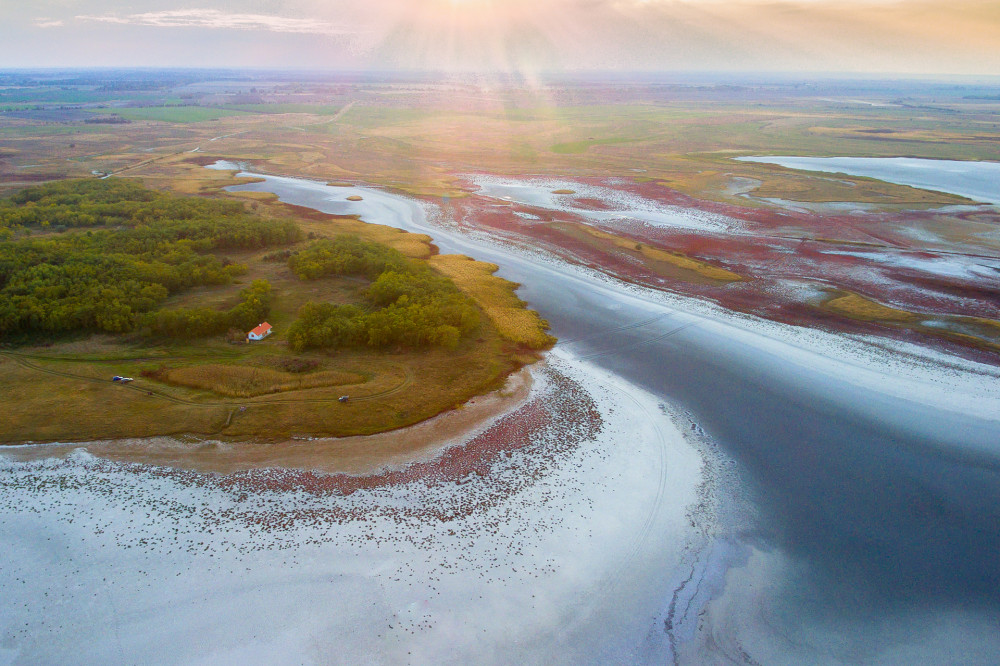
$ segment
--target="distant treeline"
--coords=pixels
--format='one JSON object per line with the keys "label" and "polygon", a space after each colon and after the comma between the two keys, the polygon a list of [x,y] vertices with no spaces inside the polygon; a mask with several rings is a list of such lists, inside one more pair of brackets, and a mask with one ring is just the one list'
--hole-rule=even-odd
{"label": "distant treeline", "polygon": [[[150,322],[148,316],[170,295],[196,286],[228,283],[246,268],[218,257],[216,252],[284,245],[300,240],[302,231],[291,221],[267,219],[248,213],[240,203],[198,198],[181,198],[149,190],[132,181],[111,179],[64,181],[26,189],[0,201],[0,253],[0,334],[37,331],[56,332],[75,330],[126,332]],[[18,235],[19,230],[77,230],[37,237]],[[173,327],[153,318],[154,325],[166,330]],[[247,305],[249,311],[260,312],[256,305]],[[222,313],[233,322],[237,314]]]}
{"label": "distant treeline", "polygon": [[132,121],[116,114],[111,114],[109,115],[98,115],[94,117],[85,119],[84,122],[88,124],[128,124]]}
{"label": "distant treeline", "polygon": [[296,351],[312,347],[367,346],[378,348],[390,345],[455,347],[462,337],[475,330],[479,323],[479,312],[474,302],[460,291],[450,280],[437,274],[425,265],[409,260],[396,250],[352,236],[342,236],[332,240],[320,240],[288,259],[289,266],[300,279],[315,279],[328,275],[363,275],[374,281],[367,290],[365,306],[307,302],[300,310],[298,319],[291,327],[287,336],[291,345]]}

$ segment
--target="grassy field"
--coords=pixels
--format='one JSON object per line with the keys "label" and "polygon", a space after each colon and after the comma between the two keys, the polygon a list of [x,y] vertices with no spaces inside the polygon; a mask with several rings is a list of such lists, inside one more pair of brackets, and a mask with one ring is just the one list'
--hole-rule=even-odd
{"label": "grassy field", "polygon": [[328,370],[305,373],[295,373],[266,367],[218,364],[205,364],[178,368],[147,372],[147,376],[175,385],[206,390],[226,396],[243,398],[315,388],[364,384],[369,380],[363,373],[343,370]]}

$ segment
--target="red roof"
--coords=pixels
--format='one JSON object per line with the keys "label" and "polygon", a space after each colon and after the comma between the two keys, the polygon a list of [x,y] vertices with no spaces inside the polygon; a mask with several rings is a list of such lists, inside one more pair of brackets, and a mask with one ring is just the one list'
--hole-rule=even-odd
{"label": "red roof", "polygon": [[264,334],[271,330],[271,326],[268,322],[263,322],[249,332],[251,334],[255,334],[259,336]]}

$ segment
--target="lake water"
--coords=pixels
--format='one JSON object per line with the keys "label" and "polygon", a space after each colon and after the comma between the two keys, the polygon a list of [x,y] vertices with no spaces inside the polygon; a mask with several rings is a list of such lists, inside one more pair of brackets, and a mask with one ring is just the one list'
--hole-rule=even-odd
{"label": "lake water", "polygon": [[[264,181],[231,189],[274,192],[284,201],[332,213],[357,212],[366,220],[431,235],[442,252],[457,252],[501,265],[501,275],[524,285],[518,293],[551,322],[553,331],[570,351],[690,412],[705,431],[737,462],[750,516],[721,538],[744,556],[723,558],[720,588],[705,611],[709,627],[703,645],[692,647],[691,663],[745,662],[747,654],[761,663],[989,663],[1000,654],[1000,606],[1000,426],[977,401],[935,387],[926,379],[947,370],[895,374],[870,360],[849,361],[810,341],[798,344],[699,311],[587,275],[556,262],[519,252],[428,222],[428,205],[375,188],[356,187],[364,202],[345,204],[346,190],[299,179],[261,176]],[[672,590],[663,589],[665,605]]]}
{"label": "lake water", "polygon": [[740,161],[774,164],[793,169],[831,173],[843,173],[848,175],[874,178],[888,182],[963,196],[978,202],[1000,204],[1000,162],[941,160],[900,157],[892,158],[769,156],[749,156],[736,158]]}

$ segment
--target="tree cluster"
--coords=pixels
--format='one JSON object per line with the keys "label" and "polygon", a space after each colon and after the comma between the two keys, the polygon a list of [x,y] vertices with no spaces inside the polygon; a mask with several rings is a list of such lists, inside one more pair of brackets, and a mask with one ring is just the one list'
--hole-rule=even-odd
{"label": "tree cluster", "polygon": [[379,348],[391,345],[456,347],[462,337],[475,330],[479,323],[479,312],[472,300],[458,290],[450,280],[433,272],[430,268],[410,261],[396,250],[345,235],[332,241],[319,241],[291,258],[288,265],[303,279],[311,279],[330,274],[349,274],[364,275],[374,280],[366,292],[366,303],[359,305],[340,305],[325,303],[308,303],[302,307],[288,334],[290,345],[297,350],[313,347],[364,346]]}
{"label": "tree cluster", "polygon": [[291,269],[301,280],[312,280],[329,275],[362,275],[374,280],[387,270],[406,271],[409,267],[409,262],[400,252],[384,245],[364,241],[353,235],[343,235],[335,238],[318,240],[302,250],[289,257],[288,264]]}
{"label": "tree cluster", "polygon": [[236,329],[244,333],[264,321],[270,310],[270,299],[271,285],[265,280],[254,280],[248,288],[241,290],[241,302],[227,311],[220,311],[208,308],[189,308],[158,311],[147,316],[146,322],[153,334],[180,339],[192,339],[222,334],[231,329]]}
{"label": "tree cluster", "polygon": [[117,333],[134,329],[170,295],[198,285],[226,284],[246,269],[217,256],[220,251],[285,245],[301,238],[299,227],[289,221],[265,219],[247,212],[239,202],[174,197],[146,189],[132,181],[110,179],[66,181],[29,188],[0,201],[0,233],[29,228],[73,227],[87,230],[39,236],[0,237],[0,334],[36,331],[96,330]]}

